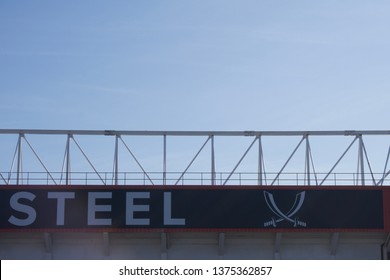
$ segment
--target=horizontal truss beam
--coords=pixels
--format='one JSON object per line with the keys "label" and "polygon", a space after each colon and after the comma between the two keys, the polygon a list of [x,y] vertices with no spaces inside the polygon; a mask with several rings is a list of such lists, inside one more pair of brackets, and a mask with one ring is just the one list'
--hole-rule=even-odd
{"label": "horizontal truss beam", "polygon": [[136,131],[114,130],[50,130],[28,129],[0,129],[0,134],[32,134],[55,135],[96,135],[115,136],[119,135],[126,136],[124,135],[141,136],[309,136],[349,136],[372,135],[390,135],[390,130],[355,130],[333,131]]}

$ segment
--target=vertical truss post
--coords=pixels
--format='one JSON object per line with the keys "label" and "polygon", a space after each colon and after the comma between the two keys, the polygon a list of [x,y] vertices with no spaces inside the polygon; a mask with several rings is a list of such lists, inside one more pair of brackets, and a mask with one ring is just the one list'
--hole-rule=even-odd
{"label": "vertical truss post", "polygon": [[69,134],[68,134],[67,138],[66,151],[66,167],[65,171],[66,185],[70,185],[70,179],[71,181],[70,174],[71,170],[70,159],[70,141],[72,137],[73,139],[73,135]]}
{"label": "vertical truss post", "polygon": [[305,175],[307,184],[305,185],[310,186],[310,153],[309,136],[307,135],[305,135],[306,143],[305,164],[305,171],[306,169]]}
{"label": "vertical truss post", "polygon": [[258,185],[263,185],[263,152],[262,147],[261,136],[258,136],[258,145],[259,143],[258,152]]}
{"label": "vertical truss post", "polygon": [[211,185],[215,185],[216,183],[216,179],[215,162],[215,158],[214,141],[214,135],[209,136],[211,137]]}
{"label": "vertical truss post", "polygon": [[361,134],[357,137],[359,138],[358,162],[358,166],[360,166],[360,171],[361,185],[365,186],[365,181],[364,166],[364,162],[363,149],[364,147],[362,135]]}
{"label": "vertical truss post", "polygon": [[17,180],[16,184],[19,185],[20,183],[22,168],[22,139],[24,136],[24,134],[20,133],[19,135],[17,147],[18,152],[17,157]]}
{"label": "vertical truss post", "polygon": [[119,145],[119,137],[117,134],[115,137],[115,143],[114,160],[114,185],[118,185],[118,176],[119,160],[118,155]]}
{"label": "vertical truss post", "polygon": [[163,136],[163,185],[166,185],[167,161],[167,136],[165,133]]}

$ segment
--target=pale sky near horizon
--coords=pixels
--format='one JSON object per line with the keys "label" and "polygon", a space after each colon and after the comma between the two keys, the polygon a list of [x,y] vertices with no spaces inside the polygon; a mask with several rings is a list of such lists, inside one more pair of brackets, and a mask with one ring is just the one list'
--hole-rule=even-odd
{"label": "pale sky near horizon", "polygon": [[390,56],[390,2],[385,1],[132,1],[13,1],[1,0],[0,5],[0,128],[84,129],[159,130],[313,130],[388,129],[388,115]]}
{"label": "pale sky near horizon", "polygon": [[[388,129],[390,90],[390,2],[377,0],[315,1],[304,0],[290,1],[285,0],[269,1],[226,0],[190,1],[74,1],[22,1],[0,0],[0,128],[34,129],[175,130],[357,130]],[[381,152],[380,163],[385,162],[385,154]]]}

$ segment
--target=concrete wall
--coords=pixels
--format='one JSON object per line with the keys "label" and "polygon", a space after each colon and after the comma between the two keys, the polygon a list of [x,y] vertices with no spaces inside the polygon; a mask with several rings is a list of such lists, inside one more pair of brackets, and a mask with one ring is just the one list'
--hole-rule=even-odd
{"label": "concrete wall", "polygon": [[7,259],[357,259],[370,260],[381,259],[381,245],[386,241],[387,233],[264,233],[230,232],[221,234],[209,232],[179,232],[166,234],[158,233],[9,233],[0,233],[0,259]]}

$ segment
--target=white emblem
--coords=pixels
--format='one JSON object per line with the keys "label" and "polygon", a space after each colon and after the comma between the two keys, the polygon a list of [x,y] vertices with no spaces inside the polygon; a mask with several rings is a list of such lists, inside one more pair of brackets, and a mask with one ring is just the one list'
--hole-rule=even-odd
{"label": "white emblem", "polygon": [[281,222],[282,221],[288,221],[292,223],[293,223],[294,227],[299,227],[297,226],[306,227],[306,222],[301,221],[296,218],[293,217],[300,209],[302,207],[305,197],[305,191],[303,191],[297,194],[293,205],[287,213],[283,213],[276,204],[273,194],[267,191],[264,191],[264,194],[265,200],[268,206],[273,213],[279,217],[275,219],[273,216],[270,221],[264,222],[264,226],[267,227],[274,226],[272,227],[277,227],[277,223]]}

